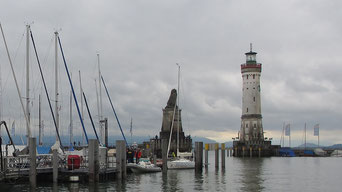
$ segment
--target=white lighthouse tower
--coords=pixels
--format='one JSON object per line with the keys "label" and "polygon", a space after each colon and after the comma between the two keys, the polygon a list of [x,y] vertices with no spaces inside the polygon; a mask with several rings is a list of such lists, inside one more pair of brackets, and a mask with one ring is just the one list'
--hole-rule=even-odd
{"label": "white lighthouse tower", "polygon": [[250,44],[250,52],[245,53],[246,57],[246,63],[241,65],[241,72],[243,81],[242,88],[242,111],[241,122],[240,137],[240,141],[250,145],[259,145],[263,143],[264,139],[262,120],[261,109],[261,97],[260,80],[261,76],[262,64],[256,62],[256,56],[257,53],[252,51],[252,44]]}

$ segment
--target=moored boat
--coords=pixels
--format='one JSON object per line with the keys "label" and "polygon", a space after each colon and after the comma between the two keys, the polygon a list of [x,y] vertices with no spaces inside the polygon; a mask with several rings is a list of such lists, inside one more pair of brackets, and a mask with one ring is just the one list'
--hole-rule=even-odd
{"label": "moored boat", "polygon": [[195,167],[195,162],[187,159],[176,159],[178,160],[169,161],[167,164],[168,169],[194,169]]}
{"label": "moored boat", "polygon": [[127,164],[127,168],[132,169],[130,170],[134,173],[146,173],[161,172],[161,168],[155,165],[150,163],[151,162],[146,162],[142,161],[137,164],[133,163],[129,163]]}
{"label": "moored boat", "polygon": [[333,157],[342,157],[342,150],[334,150],[331,154],[330,156]]}

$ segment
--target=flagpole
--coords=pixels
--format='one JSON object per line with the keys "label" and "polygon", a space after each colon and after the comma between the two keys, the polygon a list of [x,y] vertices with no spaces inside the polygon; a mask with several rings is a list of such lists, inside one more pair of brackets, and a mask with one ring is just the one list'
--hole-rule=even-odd
{"label": "flagpole", "polygon": [[318,148],[320,146],[319,143],[319,133],[318,136]]}
{"label": "flagpole", "polygon": [[285,121],[283,124],[283,138],[282,143],[283,141],[283,147],[285,147],[284,144],[285,130]]}
{"label": "flagpole", "polygon": [[[291,133],[291,130],[289,133],[289,148],[291,148],[291,135],[290,137]],[[290,129],[290,123],[289,125],[289,131]]]}

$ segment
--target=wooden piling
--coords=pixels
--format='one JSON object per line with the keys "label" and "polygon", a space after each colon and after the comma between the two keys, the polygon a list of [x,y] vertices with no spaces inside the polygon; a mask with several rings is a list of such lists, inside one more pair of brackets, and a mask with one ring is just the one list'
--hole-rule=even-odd
{"label": "wooden piling", "polygon": [[2,151],[2,139],[0,136],[0,163],[1,167],[0,171],[3,172],[4,170],[3,160]]}
{"label": "wooden piling", "polygon": [[116,143],[116,162],[117,174],[117,178],[120,179],[125,178],[127,173],[126,170],[126,144],[124,140],[117,140]]}
{"label": "wooden piling", "polygon": [[215,143],[215,168],[218,168],[219,166],[219,144],[217,143]]}
{"label": "wooden piling", "polygon": [[209,168],[208,167],[209,162],[208,164],[208,158],[209,144],[205,144],[205,168]]}
{"label": "wooden piling", "polygon": [[166,139],[162,139],[162,159],[163,163],[162,168],[163,173],[167,173],[167,156],[168,140]]}
{"label": "wooden piling", "polygon": [[202,171],[203,163],[203,142],[195,142],[195,171]]}
{"label": "wooden piling", "polygon": [[242,147],[242,152],[243,154],[242,155],[244,159],[245,153],[245,146]]}
{"label": "wooden piling", "polygon": [[157,163],[156,158],[157,160],[157,155],[155,153],[153,156],[153,164],[156,165]]}
{"label": "wooden piling", "polygon": [[104,119],[105,125],[105,147],[109,148],[108,147],[108,118],[106,118]]}
{"label": "wooden piling", "polygon": [[252,151],[253,153],[252,149],[253,150],[251,146],[250,148],[250,158],[252,158]]}
{"label": "wooden piling", "polygon": [[221,164],[222,168],[225,168],[225,143],[222,143],[221,146]]}
{"label": "wooden piling", "polygon": [[261,147],[259,147],[258,151],[259,149],[259,159],[261,156]]}
{"label": "wooden piling", "polygon": [[58,182],[58,154],[57,149],[54,149],[53,152],[53,157],[52,162],[53,160],[52,164],[53,162],[53,182],[56,183]]}
{"label": "wooden piling", "polygon": [[36,138],[29,138],[29,151],[30,163],[29,178],[30,184],[32,188],[35,188],[36,186],[36,178],[37,174],[36,169]]}
{"label": "wooden piling", "polygon": [[91,183],[98,182],[99,180],[99,168],[100,170],[99,163],[99,144],[97,140],[95,139],[89,139],[88,157],[89,175],[89,182]]}

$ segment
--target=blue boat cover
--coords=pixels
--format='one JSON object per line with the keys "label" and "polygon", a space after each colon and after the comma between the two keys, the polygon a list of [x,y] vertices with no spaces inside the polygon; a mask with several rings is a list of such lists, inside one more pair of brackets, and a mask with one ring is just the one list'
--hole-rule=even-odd
{"label": "blue boat cover", "polygon": [[291,157],[295,157],[295,154],[293,150],[289,148],[282,148],[280,149],[279,150],[279,154],[280,156]]}
{"label": "blue boat cover", "polygon": [[314,151],[310,150],[304,150],[304,154],[307,155],[314,155]]}
{"label": "blue boat cover", "polygon": [[42,146],[37,146],[37,153],[40,154],[49,154],[51,148],[50,147]]}

